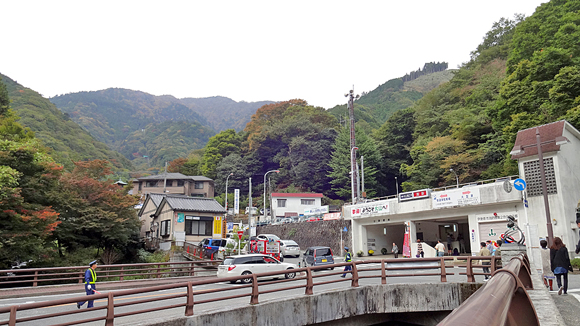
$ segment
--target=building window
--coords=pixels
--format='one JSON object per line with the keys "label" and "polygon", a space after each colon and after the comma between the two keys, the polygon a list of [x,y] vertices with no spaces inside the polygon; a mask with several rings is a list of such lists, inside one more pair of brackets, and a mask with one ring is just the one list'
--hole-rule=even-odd
{"label": "building window", "polygon": [[195,184],[194,188],[197,189],[204,189],[204,182],[202,182],[196,181]]}
{"label": "building window", "polygon": [[147,181],[147,187],[156,187],[157,185],[157,181]]}
{"label": "building window", "polygon": [[165,221],[161,221],[160,235],[163,236],[169,236],[170,232],[170,220],[163,220]]}
{"label": "building window", "polygon": [[195,197],[204,198],[204,194],[196,193],[191,193],[191,197]]}
{"label": "building window", "polygon": [[277,199],[277,206],[280,207],[286,207],[286,199]]}
{"label": "building window", "polygon": [[301,205],[315,205],[315,200],[313,199],[301,199]]}
{"label": "building window", "polygon": [[[534,161],[526,162],[523,164],[524,168],[524,177],[526,181],[527,185],[527,193],[529,197],[536,196],[542,196],[543,194],[541,180],[541,175],[539,165],[539,159]],[[557,194],[557,188],[554,170],[554,165],[552,156],[549,158],[544,158],[544,166],[546,181],[547,190],[547,194]]]}
{"label": "building window", "polygon": [[185,231],[186,235],[192,235],[211,236],[212,234],[213,219],[209,220],[203,220],[204,218],[190,216],[186,216],[185,227]]}
{"label": "building window", "polygon": [[184,180],[177,180],[177,186],[179,187],[184,186],[185,182]]}
{"label": "building window", "polygon": [[142,191],[142,182],[139,182],[138,187],[138,191]]}

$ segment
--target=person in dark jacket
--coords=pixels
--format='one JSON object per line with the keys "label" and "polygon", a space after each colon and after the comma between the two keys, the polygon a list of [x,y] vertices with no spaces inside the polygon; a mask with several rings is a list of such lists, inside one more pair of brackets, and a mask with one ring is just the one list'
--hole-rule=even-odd
{"label": "person in dark jacket", "polygon": [[[567,248],[559,237],[555,237],[553,244],[550,248],[550,257],[551,269],[555,276],[557,280],[557,284],[559,288],[558,295],[561,295],[562,293],[567,294],[568,282],[568,271],[572,271],[572,268]],[[565,282],[562,285],[562,276]]]}

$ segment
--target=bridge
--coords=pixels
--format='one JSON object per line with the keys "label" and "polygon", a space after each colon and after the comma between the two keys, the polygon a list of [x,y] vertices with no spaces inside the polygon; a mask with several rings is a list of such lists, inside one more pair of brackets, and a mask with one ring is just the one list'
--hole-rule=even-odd
{"label": "bridge", "polygon": [[[87,297],[70,297],[57,300],[0,307],[0,325],[33,325],[44,324],[67,325],[79,324],[98,325],[130,325],[137,322],[141,325],[201,325],[205,323],[260,325],[270,324],[303,325],[330,322],[337,324],[358,318],[356,323],[367,324],[382,320],[415,317],[420,325],[460,325],[457,320],[463,320],[477,311],[481,314],[481,325],[494,324],[498,315],[510,325],[561,325],[561,319],[553,318],[555,308],[548,295],[535,274],[531,274],[528,260],[522,256],[506,263],[502,269],[496,270],[495,257],[476,257],[491,262],[493,278],[486,284],[474,281],[484,274],[478,270],[483,266],[471,257],[465,257],[465,264],[453,265],[453,257],[406,259],[403,267],[400,259],[367,260],[336,264],[337,268],[352,264],[351,277],[344,279],[337,277],[342,271],[322,271],[322,266],[297,269],[301,276],[292,279],[261,282],[256,278],[277,273],[254,274],[252,284],[233,286],[223,286],[224,282],[240,278],[217,279],[213,278],[189,278],[182,282],[137,289],[114,291],[93,296],[97,303],[102,300],[107,304],[77,311],[73,305]],[[544,319],[542,311],[535,313],[534,308],[549,309],[550,318]],[[531,298],[543,297],[541,305],[533,304]],[[418,315],[431,317],[419,320]],[[421,280],[416,285],[411,280]],[[417,311],[429,312],[420,315]],[[481,302],[492,303],[481,306]],[[470,318],[469,325],[475,325]]]}

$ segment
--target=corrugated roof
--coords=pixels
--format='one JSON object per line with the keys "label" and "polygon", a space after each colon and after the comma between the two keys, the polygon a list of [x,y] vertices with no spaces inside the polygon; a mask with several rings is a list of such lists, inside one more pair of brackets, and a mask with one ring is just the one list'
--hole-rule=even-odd
{"label": "corrugated roof", "polygon": [[224,213],[226,212],[225,208],[218,203],[215,199],[211,198],[189,197],[175,196],[167,195],[164,200],[175,210],[186,211],[204,212],[219,213]]}
{"label": "corrugated roof", "polygon": [[323,196],[323,194],[319,193],[272,193],[271,196],[274,197],[294,197],[313,198],[322,198]]}

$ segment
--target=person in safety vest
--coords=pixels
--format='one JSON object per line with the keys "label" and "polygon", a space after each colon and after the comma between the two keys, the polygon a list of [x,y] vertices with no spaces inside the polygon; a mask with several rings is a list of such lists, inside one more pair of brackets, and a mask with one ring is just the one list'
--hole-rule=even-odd
{"label": "person in safety vest", "polygon": [[[351,262],[352,260],[352,256],[350,252],[348,247],[344,247],[345,255],[345,262]],[[351,265],[347,265],[344,269],[344,274],[340,277],[345,278],[346,274],[347,271],[351,271],[352,270],[352,266]]]}
{"label": "person in safety vest", "polygon": [[[96,287],[96,282],[97,278],[95,270],[97,267],[97,260],[93,261],[89,264],[90,268],[86,270],[85,275],[85,287],[86,295],[92,295],[95,293]],[[92,308],[93,306],[93,300],[89,300],[88,303],[87,308]],[[86,301],[82,302],[78,302],[77,304],[77,308],[80,309],[82,305],[83,306]]]}

